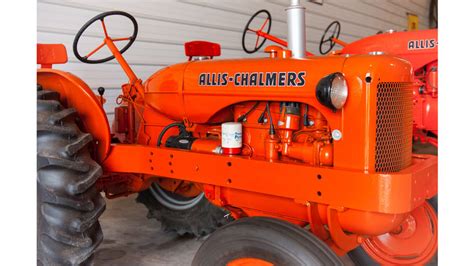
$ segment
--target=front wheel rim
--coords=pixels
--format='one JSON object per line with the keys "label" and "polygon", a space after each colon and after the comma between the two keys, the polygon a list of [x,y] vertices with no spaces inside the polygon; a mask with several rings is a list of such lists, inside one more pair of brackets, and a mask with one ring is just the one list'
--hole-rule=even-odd
{"label": "front wheel rim", "polygon": [[235,259],[227,263],[226,266],[273,266],[274,264],[269,262],[265,260],[255,258],[245,257],[243,258],[241,258]]}
{"label": "front wheel rim", "polygon": [[420,265],[428,263],[432,258],[436,252],[438,243],[437,238],[438,233],[437,224],[437,215],[433,208],[426,201],[423,205],[412,211],[399,228],[389,233],[367,239],[361,244],[365,251],[375,260],[383,265]]}

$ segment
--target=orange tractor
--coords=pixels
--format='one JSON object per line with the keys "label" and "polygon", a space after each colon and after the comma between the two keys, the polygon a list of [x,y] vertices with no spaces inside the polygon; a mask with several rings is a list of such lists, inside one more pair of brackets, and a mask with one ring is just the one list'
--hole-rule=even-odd
{"label": "orange tractor", "polygon": [[[288,49],[272,46],[265,48],[269,55],[263,58],[218,60],[220,45],[196,40],[184,45],[189,61],[160,69],[142,84],[122,55],[136,39],[139,25],[131,15],[118,11],[102,13],[88,21],[76,36],[73,49],[77,58],[84,63],[100,63],[116,59],[129,79],[117,100],[121,105],[116,108],[112,133],[103,106],[103,88],[97,96],[87,84],[73,74],[53,69],[52,65],[68,61],[64,45],[39,44],[37,77],[38,221],[38,262],[44,265],[92,263],[93,253],[103,239],[98,219],[106,207],[100,191],[109,199],[139,193],[138,200],[148,207],[151,215],[161,220],[164,227],[182,234],[204,235],[216,230],[203,244],[194,258],[192,265],[342,265],[340,256],[362,245],[370,247],[372,257],[385,264],[421,264],[429,262],[437,253],[437,214],[427,200],[437,195],[437,158],[432,155],[412,155],[412,109],[413,68],[408,62],[386,55],[370,55],[305,57],[304,8],[295,0],[288,8]],[[84,55],[78,49],[83,32],[93,24],[102,25],[105,38],[99,47]],[[123,38],[109,35],[106,24],[110,16],[123,16],[131,21],[134,30],[131,36]],[[102,59],[93,59],[101,47],[107,47],[113,55]],[[128,42],[123,48],[117,49],[116,42]]]}

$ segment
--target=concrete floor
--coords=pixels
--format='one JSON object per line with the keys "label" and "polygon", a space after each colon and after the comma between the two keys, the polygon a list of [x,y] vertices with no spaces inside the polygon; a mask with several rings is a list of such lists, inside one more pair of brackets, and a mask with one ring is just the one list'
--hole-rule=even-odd
{"label": "concrete floor", "polygon": [[141,265],[145,266],[152,265],[190,265],[194,255],[204,240],[188,237],[180,237],[176,234],[162,232],[160,222],[146,218],[147,210],[143,205],[135,202],[136,195],[132,195],[127,198],[121,198],[107,201],[107,208],[100,220],[104,236],[104,241],[95,254],[95,265],[109,265],[120,266]]}
{"label": "concrete floor", "polygon": [[[180,237],[176,234],[163,232],[159,221],[146,218],[147,210],[143,205],[135,202],[136,195],[132,195],[126,198],[122,198],[111,200],[107,200],[107,208],[100,220],[104,236],[104,240],[95,255],[95,265],[132,266],[130,265],[151,266],[169,265],[184,266],[191,265],[192,259],[202,243],[204,242],[205,238]],[[346,266],[354,265],[346,255],[342,260]]]}

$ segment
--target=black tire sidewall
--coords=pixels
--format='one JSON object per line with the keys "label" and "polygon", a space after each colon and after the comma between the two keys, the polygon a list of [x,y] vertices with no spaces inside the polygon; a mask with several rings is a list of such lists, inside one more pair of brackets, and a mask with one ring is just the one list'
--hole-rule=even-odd
{"label": "black tire sidewall", "polygon": [[209,238],[201,247],[195,257],[192,265],[196,266],[211,265],[225,265],[231,261],[240,258],[255,258],[264,260],[277,265],[342,265],[337,257],[329,258],[336,255],[321,241],[313,236],[305,230],[283,221],[276,223],[267,222],[271,218],[257,217],[251,218],[243,218],[219,229],[213,234]]}

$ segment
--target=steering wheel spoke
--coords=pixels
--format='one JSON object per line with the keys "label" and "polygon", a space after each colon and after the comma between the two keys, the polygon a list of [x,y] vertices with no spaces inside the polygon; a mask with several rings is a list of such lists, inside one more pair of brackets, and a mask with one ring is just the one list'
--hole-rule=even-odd
{"label": "steering wheel spoke", "polygon": [[105,41],[97,47],[85,56],[83,58],[87,59],[89,58],[103,47],[104,47],[106,43],[105,42]]}
{"label": "steering wheel spoke", "polygon": [[100,19],[103,30],[105,37],[109,37],[108,34],[104,20],[104,18]]}
{"label": "steering wheel spoke", "polygon": [[[93,64],[98,63],[103,63],[111,60],[115,58],[112,51],[112,55],[108,57],[100,59],[94,60],[89,58],[96,53],[102,48],[106,45],[105,39],[113,40],[113,42],[120,41],[129,41],[123,48],[118,51],[122,54],[132,45],[136,38],[138,31],[138,25],[136,19],[131,15],[125,12],[121,11],[111,11],[102,13],[94,17],[84,24],[78,32],[75,37],[73,44],[73,51],[76,58],[82,62],[87,63]],[[81,56],[78,51],[78,44],[81,37],[84,32],[94,23],[100,20],[101,25],[104,35],[104,42],[85,56]],[[132,22],[133,26],[133,33],[130,37],[118,38],[110,38],[105,22],[105,18],[112,15],[122,16],[128,18]]]}
{"label": "steering wheel spoke", "polygon": [[115,42],[116,41],[126,41],[131,39],[133,37],[125,37],[121,38],[112,38],[111,40]]}
{"label": "steering wheel spoke", "polygon": [[258,44],[260,37],[261,36],[257,35],[255,46],[256,49],[258,46]]}
{"label": "steering wheel spoke", "polygon": [[321,42],[324,43],[322,44],[329,42],[330,42],[332,41],[332,37],[331,39],[327,39]]}
{"label": "steering wheel spoke", "polygon": [[260,29],[260,31],[263,31],[264,27],[265,27],[269,20],[269,18],[267,18],[263,24]]}

